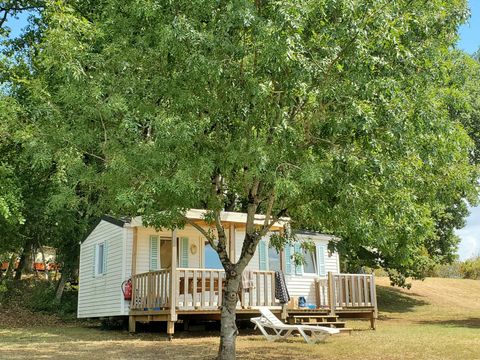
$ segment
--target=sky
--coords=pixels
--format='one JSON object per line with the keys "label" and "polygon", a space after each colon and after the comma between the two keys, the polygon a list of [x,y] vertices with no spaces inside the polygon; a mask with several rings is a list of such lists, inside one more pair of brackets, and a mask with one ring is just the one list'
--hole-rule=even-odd
{"label": "sky", "polygon": [[[466,226],[456,232],[461,239],[458,253],[461,261],[480,254],[480,207],[476,207],[471,209],[470,215],[467,219]],[[470,0],[471,17],[467,24],[460,27],[460,39],[458,43],[459,48],[471,54],[480,48],[480,0]]]}
{"label": "sky", "polygon": [[[467,219],[465,227],[456,232],[461,239],[458,253],[461,261],[480,254],[480,207],[471,208],[470,216]],[[467,23],[460,27],[459,32],[460,38],[457,47],[471,54],[480,48],[480,0],[469,0],[471,16]],[[12,36],[16,36],[20,34],[22,29],[27,25],[27,15],[20,15],[19,18],[9,22],[9,25],[12,29]]]}

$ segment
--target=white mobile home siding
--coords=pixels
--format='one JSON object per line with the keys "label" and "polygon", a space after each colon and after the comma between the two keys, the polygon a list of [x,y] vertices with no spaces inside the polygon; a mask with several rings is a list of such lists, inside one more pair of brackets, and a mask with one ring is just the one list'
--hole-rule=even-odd
{"label": "white mobile home siding", "polygon": [[[312,274],[295,274],[295,267],[292,265],[292,274],[285,276],[288,290],[291,297],[298,297],[302,296],[306,298],[307,303],[315,303],[315,285],[314,280],[320,276]],[[326,250],[324,259],[325,263],[325,271],[327,275],[328,272],[339,273],[339,258],[336,252],[331,254]],[[310,234],[312,235],[297,234],[297,237],[300,241],[305,240],[313,240],[316,244],[327,246],[332,237],[321,234]]]}
{"label": "white mobile home siding", "polygon": [[[80,248],[79,287],[77,316],[80,318],[124,315],[123,295],[121,289],[121,285],[125,269],[125,240],[124,238],[125,232],[123,228],[117,225],[102,220],[82,244]],[[102,275],[94,276],[94,264],[95,258],[94,253],[96,245],[103,242],[107,243],[106,260],[106,272]]]}
{"label": "white mobile home siding", "polygon": [[[288,290],[291,297],[297,297],[304,296],[308,303],[315,303],[315,285],[314,280],[320,276],[313,274],[295,274],[295,267],[292,263],[292,274],[285,274],[285,277]],[[328,274],[328,272],[339,273],[339,258],[336,252],[331,254],[326,250],[324,259],[325,263],[325,273]],[[309,239],[314,241],[317,245],[323,245],[327,246],[332,237],[321,234],[315,234],[297,234],[297,237],[300,241]],[[245,230],[236,230],[235,237],[236,242],[235,247],[235,259],[238,261],[241,251],[245,234]],[[249,264],[247,265],[246,270],[257,270],[260,268],[259,263],[260,262],[258,248]],[[268,240],[269,236],[264,237]]]}
{"label": "white mobile home siding", "polygon": [[[245,230],[243,229],[236,229],[235,232],[235,259],[236,263],[239,259],[241,254],[243,244],[245,237]],[[248,264],[245,269],[246,271],[253,270],[259,270],[260,266],[259,261],[260,263],[259,253],[257,248],[252,258]]]}
{"label": "white mobile home siding", "polygon": [[[137,235],[137,249],[136,272],[137,274],[147,272],[149,271],[150,259],[150,235],[172,238],[172,231],[168,230],[162,230],[158,231],[152,228],[139,227]],[[204,261],[203,257],[205,238],[197,229],[190,225],[186,225],[183,229],[177,229],[176,234],[178,239],[188,238],[189,249],[188,250],[188,268],[204,268]],[[194,255],[190,250],[190,246],[193,244],[197,245],[197,251]],[[182,240],[177,245],[179,251],[181,252]],[[181,267],[181,259],[177,259],[178,262],[177,267]],[[130,253],[126,256],[131,258],[131,249]],[[202,228],[208,230],[207,226]],[[227,240],[229,233],[227,230]]]}

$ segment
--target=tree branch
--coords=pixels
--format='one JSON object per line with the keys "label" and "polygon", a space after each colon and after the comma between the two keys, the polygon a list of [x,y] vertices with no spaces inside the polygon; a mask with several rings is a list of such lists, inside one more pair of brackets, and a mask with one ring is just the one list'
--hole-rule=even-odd
{"label": "tree branch", "polygon": [[8,17],[10,14],[14,15],[19,12],[40,9],[44,7],[41,1],[39,1],[35,3],[35,1],[32,5],[10,4],[4,4],[0,8],[0,12],[3,12],[3,15],[1,16],[0,23],[0,30],[6,22]]}
{"label": "tree branch", "polygon": [[250,189],[248,197],[247,213],[246,232],[252,234],[254,231],[254,221],[256,213],[258,206],[259,199],[258,198],[258,190],[260,185],[260,181],[258,179],[254,179],[253,185]]}
{"label": "tree branch", "polygon": [[222,263],[227,271],[229,271],[232,265],[232,263],[228,254],[226,244],[226,236],[224,228],[221,222],[220,211],[216,210],[214,213],[215,223],[218,235],[218,239],[217,252],[220,258]]}
{"label": "tree branch", "polygon": [[217,246],[214,241],[215,240],[211,235],[211,234],[204,229],[198,224],[196,223],[192,220],[187,218],[185,222],[191,225],[201,233],[208,241],[214,250],[218,252],[218,250]]}

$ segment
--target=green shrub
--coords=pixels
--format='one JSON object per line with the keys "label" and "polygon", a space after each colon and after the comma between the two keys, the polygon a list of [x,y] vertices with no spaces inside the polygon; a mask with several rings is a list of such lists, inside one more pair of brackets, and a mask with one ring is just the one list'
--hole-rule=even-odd
{"label": "green shrub", "polygon": [[463,278],[462,266],[461,262],[456,261],[451,264],[439,264],[434,266],[426,275],[430,277],[451,278]]}
{"label": "green shrub", "polygon": [[18,281],[7,279],[3,279],[0,283],[0,305],[5,306],[19,306],[34,312],[39,312],[57,315],[65,320],[75,319],[77,306],[77,289],[71,286],[67,282],[62,298],[60,302],[55,300],[56,286],[56,282],[52,282],[36,279],[30,279]]}
{"label": "green shrub", "polygon": [[50,282],[42,281],[34,281],[29,292],[25,299],[25,306],[32,311],[50,313],[54,313],[59,308],[59,304],[55,301],[55,284]]}
{"label": "green shrub", "polygon": [[469,259],[464,262],[461,267],[461,269],[464,278],[477,280],[480,279],[480,255],[475,258]]}
{"label": "green shrub", "polygon": [[5,298],[7,293],[8,293],[8,288],[7,281],[0,281],[0,305],[2,304]]}

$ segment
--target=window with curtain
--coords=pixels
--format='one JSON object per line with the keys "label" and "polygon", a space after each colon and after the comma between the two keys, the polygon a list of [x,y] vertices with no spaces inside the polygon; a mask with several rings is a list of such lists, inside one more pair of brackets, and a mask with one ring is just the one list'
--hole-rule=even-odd
{"label": "window with curtain", "polygon": [[303,265],[303,272],[305,273],[312,274],[316,274],[316,265],[317,261],[315,252],[311,252],[307,250],[303,249],[303,254],[305,262]]}
{"label": "window with curtain", "polygon": [[268,250],[268,270],[271,271],[279,271],[281,270],[280,265],[280,255],[274,247],[269,247]]}

